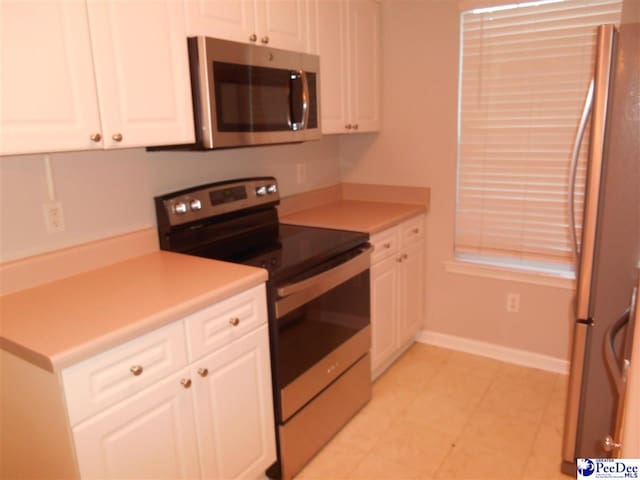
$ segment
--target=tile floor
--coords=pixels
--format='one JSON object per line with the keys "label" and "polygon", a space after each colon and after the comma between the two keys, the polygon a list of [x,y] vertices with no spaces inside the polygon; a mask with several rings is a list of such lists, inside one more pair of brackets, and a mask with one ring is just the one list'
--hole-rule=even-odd
{"label": "tile floor", "polygon": [[559,473],[563,413],[567,377],[539,370],[517,366],[481,357],[420,344],[415,344],[374,383],[372,399],[297,476],[296,480],[312,479],[333,480],[417,479],[532,480],[566,480],[572,478]]}

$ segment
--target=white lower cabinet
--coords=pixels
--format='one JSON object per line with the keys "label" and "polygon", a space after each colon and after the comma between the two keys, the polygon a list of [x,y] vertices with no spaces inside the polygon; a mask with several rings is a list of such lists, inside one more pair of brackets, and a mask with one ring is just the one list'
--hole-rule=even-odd
{"label": "white lower cabinet", "polygon": [[[268,331],[264,284],[260,285],[187,317],[64,370],[62,376],[80,478],[121,479],[248,479],[260,477],[276,458]],[[187,338],[195,339],[198,327],[205,321],[216,326],[216,338],[228,337],[227,343],[216,341],[209,351],[187,347]],[[242,335],[242,325],[251,325],[250,330]]]}
{"label": "white lower cabinet", "polygon": [[191,479],[199,477],[198,452],[194,418],[194,411],[191,392],[179,383],[189,377],[187,369],[145,390],[141,393],[96,416],[74,428],[73,434],[81,479],[125,479]]}
{"label": "white lower cabinet", "polygon": [[260,477],[276,457],[268,338],[267,325],[263,326],[227,347],[198,361],[192,368],[190,377],[194,379],[195,411],[203,479],[248,479]]}
{"label": "white lower cabinet", "polygon": [[372,236],[371,240],[374,250],[372,257],[371,277],[372,371],[374,377],[380,374],[389,364],[413,339],[422,326],[424,315],[424,286],[425,262],[424,215],[420,215],[389,229]]}

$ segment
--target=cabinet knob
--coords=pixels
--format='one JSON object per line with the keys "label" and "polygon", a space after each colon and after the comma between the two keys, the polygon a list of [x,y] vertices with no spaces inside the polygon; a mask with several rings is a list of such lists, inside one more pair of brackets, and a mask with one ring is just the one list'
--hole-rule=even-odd
{"label": "cabinet knob", "polygon": [[257,40],[257,36],[254,32],[254,34],[250,35],[249,40],[252,42],[256,42]]}
{"label": "cabinet knob", "polygon": [[98,141],[99,143],[102,139],[102,137],[100,133],[95,133],[90,135],[90,140],[97,143]]}
{"label": "cabinet knob", "polygon": [[123,135],[120,133],[116,133],[112,135],[112,139],[117,142],[121,142],[123,139]]}
{"label": "cabinet knob", "polygon": [[180,383],[186,389],[190,388],[191,384],[192,383],[190,379],[182,379]]}
{"label": "cabinet knob", "polygon": [[131,373],[135,376],[138,376],[142,374],[143,372],[143,367],[139,365],[135,365],[130,368]]}
{"label": "cabinet knob", "polygon": [[199,368],[197,371],[197,372],[200,376],[204,378],[205,377],[208,375],[208,369],[206,368]]}
{"label": "cabinet knob", "polygon": [[384,243],[383,246],[386,250],[387,249],[391,248],[391,243],[389,242],[386,243]]}
{"label": "cabinet knob", "polygon": [[412,231],[412,233],[417,234],[419,233],[419,228],[414,228]]}
{"label": "cabinet knob", "polygon": [[345,127],[347,130],[351,130],[352,126],[351,124],[346,124]]}
{"label": "cabinet knob", "polygon": [[354,124],[352,128],[355,130],[358,130],[358,124]]}
{"label": "cabinet knob", "polygon": [[403,256],[400,256],[396,258],[396,260],[399,264],[400,263],[403,261]]}
{"label": "cabinet knob", "polygon": [[263,36],[262,38],[261,36],[260,42],[264,44],[268,44],[269,42],[269,37],[267,36]]}
{"label": "cabinet knob", "polygon": [[229,322],[234,327],[239,325],[240,321],[241,320],[237,317],[234,317],[230,319]]}
{"label": "cabinet knob", "polygon": [[402,259],[405,260],[408,258],[408,253],[407,255],[406,253],[402,255]]}

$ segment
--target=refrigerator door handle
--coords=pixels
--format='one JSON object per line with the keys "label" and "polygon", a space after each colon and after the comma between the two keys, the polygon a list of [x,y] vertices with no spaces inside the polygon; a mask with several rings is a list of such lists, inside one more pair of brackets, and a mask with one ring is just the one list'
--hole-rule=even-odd
{"label": "refrigerator door handle", "polygon": [[598,43],[594,81],[594,91],[589,150],[589,161],[585,191],[584,216],[582,234],[581,252],[577,274],[576,307],[576,315],[578,319],[585,320],[590,319],[590,302],[595,250],[597,224],[600,200],[604,151],[604,143],[611,78],[611,72],[616,31],[614,25],[601,25],[598,29]]}
{"label": "refrigerator door handle", "polygon": [[631,309],[627,308],[621,317],[608,328],[605,337],[605,363],[609,374],[616,388],[618,395],[624,395],[626,376],[626,371],[628,367],[628,359],[623,359],[624,365],[620,367],[615,350],[614,340],[620,332],[628,323],[630,319],[630,313]]}
{"label": "refrigerator door handle", "polygon": [[568,186],[568,207],[569,229],[572,242],[571,244],[576,272],[578,268],[579,252],[576,229],[575,214],[575,188],[578,160],[588,119],[591,113],[593,101],[594,83],[594,79],[592,78],[589,85],[582,113],[573,146],[570,168],[570,174]]}

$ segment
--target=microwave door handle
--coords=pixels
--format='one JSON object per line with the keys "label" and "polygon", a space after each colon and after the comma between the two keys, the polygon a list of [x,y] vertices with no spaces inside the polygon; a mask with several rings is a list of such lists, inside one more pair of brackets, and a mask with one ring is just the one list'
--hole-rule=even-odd
{"label": "microwave door handle", "polygon": [[304,71],[299,71],[302,82],[302,97],[303,119],[301,129],[306,129],[309,121],[309,89],[307,73]]}
{"label": "microwave door handle", "polygon": [[[308,108],[309,100],[309,95],[308,82],[306,72],[298,70],[298,71],[291,71],[291,82],[300,81],[300,96],[296,98],[291,97],[291,103],[290,114],[292,118],[291,125],[291,129],[295,131],[305,129],[308,122],[309,113]],[[299,104],[301,107],[301,111],[297,111],[296,108]],[[300,118],[299,122],[292,121]],[[297,114],[301,112],[301,116]],[[293,87],[292,89],[292,95],[293,93]]]}

